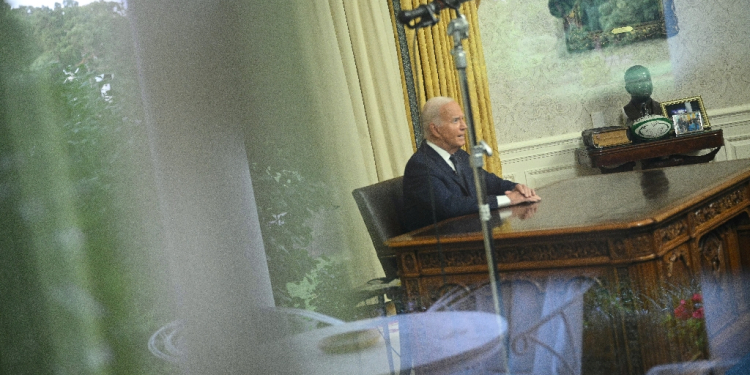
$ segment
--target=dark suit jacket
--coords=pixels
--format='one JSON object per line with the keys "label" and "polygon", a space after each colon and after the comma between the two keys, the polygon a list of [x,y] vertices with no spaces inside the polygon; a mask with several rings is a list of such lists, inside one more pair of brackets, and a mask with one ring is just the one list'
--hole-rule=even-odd
{"label": "dark suit jacket", "polygon": [[[405,168],[403,183],[404,201],[404,225],[407,230],[411,231],[449,218],[478,212],[478,208],[473,173],[469,160],[470,156],[467,152],[460,150],[456,152],[458,163],[457,167],[464,181],[460,178],[438,153],[429,146],[425,141],[408,162]],[[516,183],[502,179],[481,169],[486,185],[487,202],[493,210],[497,207],[497,197],[514,188]]]}

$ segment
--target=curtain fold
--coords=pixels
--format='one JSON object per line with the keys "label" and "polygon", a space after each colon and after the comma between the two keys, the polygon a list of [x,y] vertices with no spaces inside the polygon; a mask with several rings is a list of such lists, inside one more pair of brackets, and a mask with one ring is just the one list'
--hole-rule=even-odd
{"label": "curtain fold", "polygon": [[[405,104],[409,113],[414,113],[414,106],[421,108],[427,99],[436,96],[447,96],[453,98],[462,105],[463,100],[452,54],[453,38],[448,33],[448,25],[455,16],[455,11],[444,10],[440,15],[440,21],[432,27],[416,30],[417,47],[413,46],[415,30],[405,28],[404,37],[399,37],[398,25],[394,24],[394,31],[399,44],[407,44],[411,69],[404,71],[405,61],[401,60],[401,67],[403,74],[402,84],[405,92],[403,96],[407,98],[410,89],[416,92],[416,103],[410,101]],[[466,71],[473,116],[475,134],[478,140],[484,140],[493,150],[497,150],[497,140],[492,116],[486,68],[478,24],[477,9],[478,4],[474,2],[465,2],[459,10],[466,18],[470,25],[469,38],[462,41],[468,62]],[[409,10],[428,3],[428,0],[393,0],[391,14],[394,19],[398,9]],[[496,151],[493,156],[485,158],[485,169],[498,175],[502,175],[500,160]],[[413,132],[418,132],[418,125],[412,118]],[[408,87],[409,76],[413,77],[414,88]]]}
{"label": "curtain fold", "polygon": [[[303,2],[294,6],[294,19],[287,22],[293,27],[288,37],[290,42],[281,51],[291,50],[295,63],[302,71],[286,71],[283,75],[295,74],[295,87],[286,87],[286,78],[279,80],[282,93],[266,112],[273,114],[275,110],[283,113],[283,118],[303,119],[307,143],[318,145],[313,156],[322,163],[315,173],[322,175],[330,188],[327,194],[335,210],[316,216],[315,228],[326,236],[316,236],[312,246],[336,261],[340,261],[347,265],[351,286],[360,285],[367,280],[384,274],[351,193],[354,189],[404,174],[403,169],[412,151],[410,144],[406,114],[400,98],[402,93],[395,47],[387,4],[379,2],[355,2],[340,0],[328,0],[323,2]],[[277,114],[271,115],[269,121],[279,121]]]}
{"label": "curtain fold", "polygon": [[345,40],[349,47],[341,46],[342,50],[347,47],[354,57],[350,64],[344,64],[351,88],[356,86],[359,91],[357,95],[365,114],[365,118],[362,142],[371,147],[377,178],[376,182],[402,175],[406,163],[412,152],[409,133],[407,116],[400,97],[402,90],[396,47],[392,40],[389,10],[385,2],[356,2],[337,0],[331,0],[331,7],[340,7],[345,11],[346,24],[337,23],[336,33],[340,43]]}
{"label": "curtain fold", "polygon": [[378,181],[378,172],[371,139],[366,108],[349,30],[350,26],[342,0],[330,0],[323,2],[305,2],[295,5],[295,33],[288,38],[298,46],[297,59],[304,71],[297,73],[300,79],[296,91],[303,93],[302,99],[310,106],[305,109],[288,108],[284,110],[310,114],[305,127],[309,129],[307,142],[320,145],[315,151],[321,163],[318,172],[324,175],[330,189],[327,194],[336,210],[324,215],[316,216],[315,226],[326,236],[317,236],[313,245],[333,260],[343,262],[347,267],[350,287],[360,285],[369,279],[382,276],[383,272],[351,193],[353,189],[368,185]]}

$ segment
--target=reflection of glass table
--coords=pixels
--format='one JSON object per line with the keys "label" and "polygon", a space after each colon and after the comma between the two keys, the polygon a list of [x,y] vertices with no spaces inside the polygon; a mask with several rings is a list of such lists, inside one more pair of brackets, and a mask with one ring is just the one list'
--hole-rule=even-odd
{"label": "reflection of glass table", "polygon": [[[397,353],[399,343],[408,342],[411,349],[411,366],[405,366],[426,374],[451,373],[477,361],[482,361],[497,354],[507,329],[505,320],[495,315],[481,312],[430,312],[432,313],[410,314],[357,321],[305,332],[290,338],[271,343],[263,348],[261,373],[298,374],[312,375],[317,374],[388,374],[392,372],[387,357],[389,351],[393,350]],[[335,341],[339,336],[344,340],[352,333],[361,331],[368,333],[375,331],[379,337],[374,341],[370,341],[353,350],[334,352],[327,350],[325,345]],[[390,336],[385,336],[383,327],[389,327]]]}
{"label": "reflection of glass table", "polygon": [[[710,162],[723,145],[723,130],[715,130],[677,137],[672,137],[661,140],[616,146],[599,149],[593,148],[582,148],[576,150],[576,157],[579,164],[590,167],[598,168],[604,173],[619,172],[632,170],[639,160],[642,165],[642,169],[647,169]],[[708,154],[696,156],[687,154],[706,149],[712,149]]]}

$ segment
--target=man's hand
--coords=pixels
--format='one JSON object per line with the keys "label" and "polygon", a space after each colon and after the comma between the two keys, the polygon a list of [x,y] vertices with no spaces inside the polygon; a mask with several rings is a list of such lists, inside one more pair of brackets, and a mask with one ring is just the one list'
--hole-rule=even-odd
{"label": "man's hand", "polygon": [[539,202],[541,199],[534,190],[523,184],[517,184],[513,191],[506,191],[505,194],[511,201],[511,205],[529,202]]}
{"label": "man's hand", "polygon": [[538,206],[537,204],[526,204],[524,205],[517,205],[511,206],[510,210],[511,210],[513,216],[519,218],[520,220],[524,220],[533,217],[537,210]]}

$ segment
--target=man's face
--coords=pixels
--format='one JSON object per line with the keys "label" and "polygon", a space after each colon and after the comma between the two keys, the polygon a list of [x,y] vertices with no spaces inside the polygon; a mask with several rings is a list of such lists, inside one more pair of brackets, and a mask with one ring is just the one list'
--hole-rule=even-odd
{"label": "man's face", "polygon": [[459,105],[454,101],[443,105],[440,110],[440,124],[431,123],[430,128],[433,135],[433,140],[435,144],[452,154],[462,147],[466,142],[466,130],[467,126],[465,122],[464,114]]}

